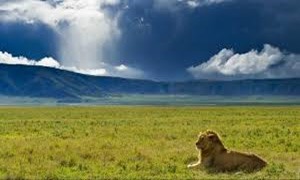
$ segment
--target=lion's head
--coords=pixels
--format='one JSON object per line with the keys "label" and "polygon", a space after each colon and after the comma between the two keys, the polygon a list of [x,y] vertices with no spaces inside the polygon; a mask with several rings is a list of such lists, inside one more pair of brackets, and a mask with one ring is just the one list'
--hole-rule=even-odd
{"label": "lion's head", "polygon": [[198,140],[196,143],[196,145],[197,149],[205,151],[206,150],[211,150],[216,147],[224,147],[219,136],[216,132],[208,130],[202,133],[200,132]]}

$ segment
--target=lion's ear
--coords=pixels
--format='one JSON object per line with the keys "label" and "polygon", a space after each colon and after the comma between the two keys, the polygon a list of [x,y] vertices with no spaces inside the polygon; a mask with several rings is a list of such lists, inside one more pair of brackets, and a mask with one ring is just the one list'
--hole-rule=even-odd
{"label": "lion's ear", "polygon": [[214,142],[218,142],[219,140],[218,136],[214,134],[210,134],[209,133],[208,138]]}

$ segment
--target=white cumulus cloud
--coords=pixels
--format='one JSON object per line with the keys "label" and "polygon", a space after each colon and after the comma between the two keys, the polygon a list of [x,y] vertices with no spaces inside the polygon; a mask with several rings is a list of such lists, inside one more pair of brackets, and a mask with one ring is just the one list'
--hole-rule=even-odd
{"label": "white cumulus cloud", "polygon": [[215,4],[219,4],[220,3],[232,1],[233,0],[154,0],[154,7],[161,9],[161,8],[163,9],[176,10],[178,4],[184,4],[191,8],[194,8],[202,6],[206,6]]}
{"label": "white cumulus cloud", "polygon": [[115,69],[110,71],[113,73],[118,74],[119,77],[123,77],[136,78],[145,78],[145,76],[144,72],[138,69],[127,66],[123,64],[122,64],[118,66],[116,66],[113,68]]}
{"label": "white cumulus cloud", "polygon": [[186,0],[187,5],[188,5],[193,8],[200,6],[201,6],[216,4],[230,1],[232,0]]}
{"label": "white cumulus cloud", "polygon": [[38,61],[27,59],[27,58],[22,56],[16,57],[15,57],[10,54],[9,53],[0,51],[0,62],[1,64],[5,64],[18,65],[16,64],[23,65],[42,66],[58,68],[60,67],[60,65],[57,61],[50,57],[47,57],[42,59]]}
{"label": "white cumulus cloud", "polygon": [[12,54],[5,52],[0,51],[0,64],[20,65],[41,66],[55,68],[74,72],[88,75],[101,76],[113,76],[117,77],[136,78],[144,78],[145,75],[144,75],[143,71],[122,64],[118,66],[114,66],[104,63],[100,65],[104,68],[90,69],[86,69],[80,68],[73,66],[66,66],[62,65],[56,60],[50,57],[46,57],[42,59],[38,60],[34,60],[21,56],[13,56]]}
{"label": "white cumulus cloud", "polygon": [[208,61],[196,66],[190,67],[187,70],[197,79],[205,79],[209,78],[218,79],[234,79],[257,78],[281,78],[296,77],[300,77],[300,55],[282,52],[280,49],[267,44],[266,44],[261,51],[253,50],[243,54],[236,53],[231,49],[223,49],[217,54],[210,58]]}

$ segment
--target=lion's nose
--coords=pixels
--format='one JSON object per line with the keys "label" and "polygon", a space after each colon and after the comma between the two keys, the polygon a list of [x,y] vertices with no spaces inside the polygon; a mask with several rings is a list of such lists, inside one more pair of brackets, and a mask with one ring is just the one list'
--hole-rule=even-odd
{"label": "lion's nose", "polygon": [[196,142],[196,145],[199,145],[199,142]]}

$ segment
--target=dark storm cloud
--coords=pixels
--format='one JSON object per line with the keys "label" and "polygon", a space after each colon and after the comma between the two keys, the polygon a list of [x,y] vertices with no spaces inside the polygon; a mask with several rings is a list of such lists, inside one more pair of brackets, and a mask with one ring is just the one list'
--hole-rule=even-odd
{"label": "dark storm cloud", "polygon": [[4,22],[6,23],[0,23],[0,51],[6,51],[18,56],[23,56],[34,59],[40,59],[48,56],[57,57],[56,52],[57,41],[57,37],[55,33],[51,28],[44,24],[40,23],[32,24],[28,24],[20,22],[16,22],[12,23]]}
{"label": "dark storm cloud", "polygon": [[138,65],[152,73],[152,77],[159,79],[178,79],[189,78],[189,75],[183,70],[187,67],[204,62],[224,48],[234,49],[237,52],[247,52],[253,49],[261,49],[266,43],[294,53],[299,53],[300,31],[300,1],[294,0],[277,0],[273,1],[253,0],[237,0],[226,3],[218,4],[208,6],[203,6],[192,9],[184,6],[174,11],[157,9],[153,4],[149,3],[130,4],[129,9],[125,11],[120,21],[120,26],[123,33],[118,47],[119,57],[125,60],[129,63],[133,63]]}

